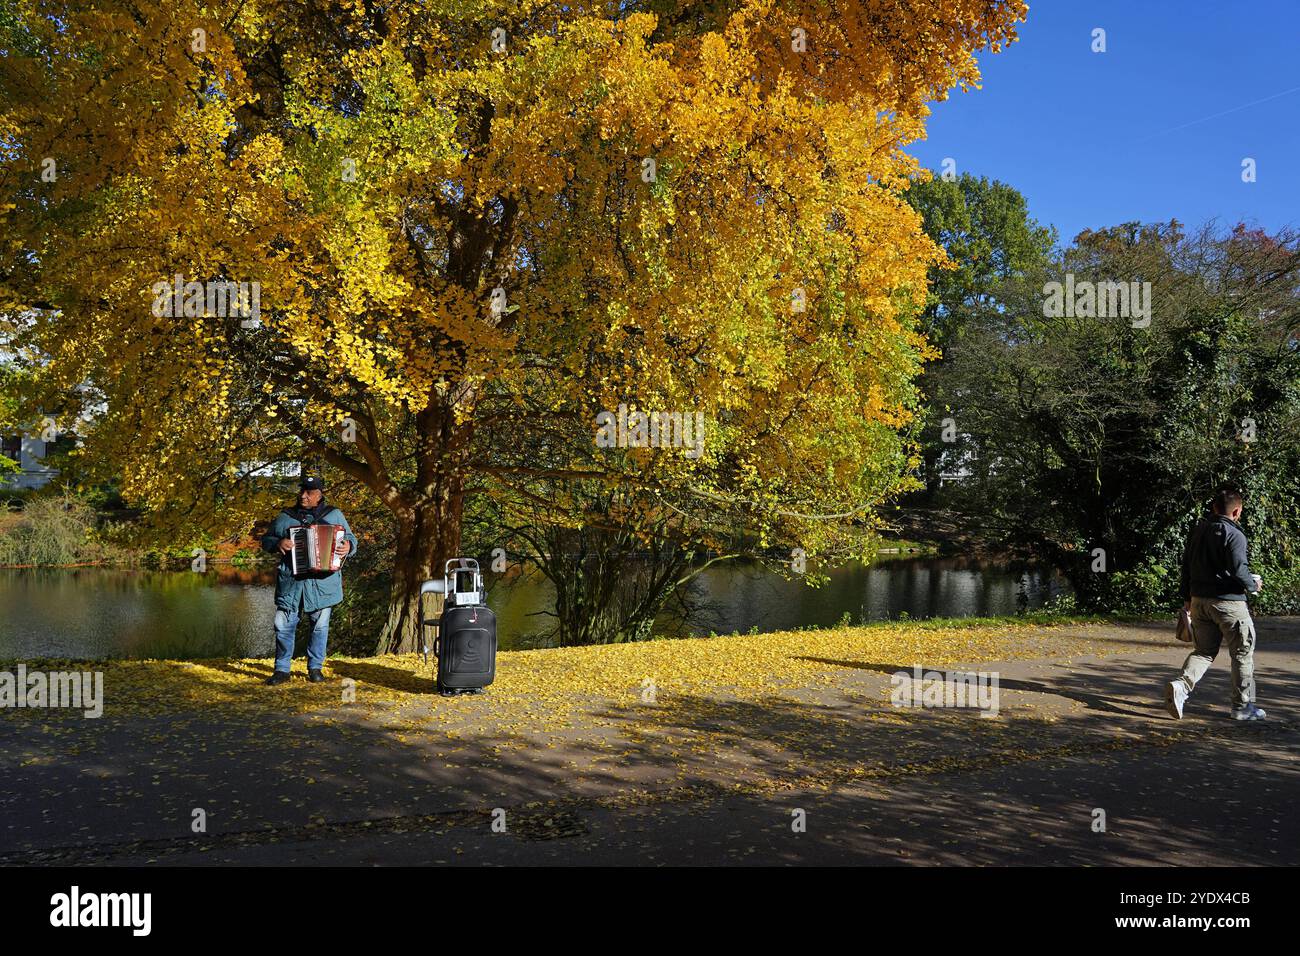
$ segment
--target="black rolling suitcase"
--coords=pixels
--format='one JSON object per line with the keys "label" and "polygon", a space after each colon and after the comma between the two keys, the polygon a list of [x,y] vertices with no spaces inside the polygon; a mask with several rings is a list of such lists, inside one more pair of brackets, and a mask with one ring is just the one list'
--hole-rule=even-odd
{"label": "black rolling suitcase", "polygon": [[464,693],[479,693],[494,681],[497,644],[495,615],[485,604],[481,573],[476,559],[460,558],[447,561],[443,582],[426,582],[421,593],[443,593],[445,597],[444,609],[438,621],[424,620],[425,627],[436,624],[438,632],[433,649],[437,659],[437,690],[445,696]]}

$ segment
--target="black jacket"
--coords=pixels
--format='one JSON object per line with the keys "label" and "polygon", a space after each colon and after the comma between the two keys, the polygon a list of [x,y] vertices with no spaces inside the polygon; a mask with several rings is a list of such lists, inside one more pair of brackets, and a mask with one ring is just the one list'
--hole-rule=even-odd
{"label": "black jacket", "polygon": [[1181,566],[1181,594],[1184,602],[1193,596],[1233,601],[1245,601],[1247,594],[1257,592],[1247,562],[1247,540],[1239,525],[1225,516],[1211,513],[1201,520],[1189,536]]}

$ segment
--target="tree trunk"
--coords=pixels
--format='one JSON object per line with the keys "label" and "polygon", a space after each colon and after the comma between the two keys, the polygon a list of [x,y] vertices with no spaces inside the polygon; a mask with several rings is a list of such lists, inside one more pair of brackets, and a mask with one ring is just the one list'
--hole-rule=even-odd
{"label": "tree trunk", "polygon": [[[459,555],[462,515],[460,495],[453,495],[441,501],[434,500],[412,508],[409,516],[399,521],[388,618],[378,642],[376,653],[406,654],[418,651],[422,644],[422,627],[420,609],[420,588],[426,580],[443,580],[445,561]],[[424,615],[432,620],[440,612],[442,601],[431,594],[425,600]]]}

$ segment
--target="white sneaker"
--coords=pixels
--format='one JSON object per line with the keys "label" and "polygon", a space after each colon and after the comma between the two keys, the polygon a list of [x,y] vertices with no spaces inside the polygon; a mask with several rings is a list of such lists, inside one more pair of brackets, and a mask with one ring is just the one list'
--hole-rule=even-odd
{"label": "white sneaker", "polygon": [[1190,694],[1181,680],[1175,680],[1168,683],[1165,690],[1165,703],[1167,712],[1175,719],[1182,719],[1184,704]]}
{"label": "white sneaker", "polygon": [[1252,703],[1243,708],[1233,708],[1230,712],[1231,718],[1235,720],[1248,721],[1254,721],[1263,720],[1267,717],[1264,709],[1257,707]]}

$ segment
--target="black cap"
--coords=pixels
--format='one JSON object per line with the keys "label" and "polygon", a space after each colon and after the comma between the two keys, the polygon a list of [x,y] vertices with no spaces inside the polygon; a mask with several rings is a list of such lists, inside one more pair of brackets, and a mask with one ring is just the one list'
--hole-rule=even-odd
{"label": "black cap", "polygon": [[300,480],[300,490],[324,490],[325,487],[323,478],[315,475],[303,474]]}

